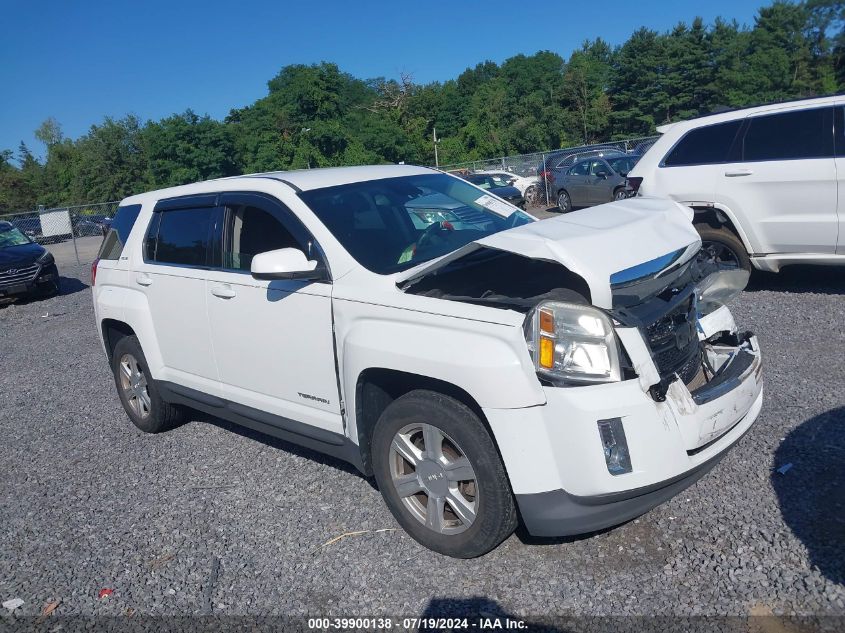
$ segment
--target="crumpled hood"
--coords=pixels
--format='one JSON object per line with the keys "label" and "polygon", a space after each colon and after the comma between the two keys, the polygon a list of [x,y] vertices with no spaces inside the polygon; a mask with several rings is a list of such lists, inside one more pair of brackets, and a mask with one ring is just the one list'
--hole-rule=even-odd
{"label": "crumpled hood", "polygon": [[493,248],[536,259],[559,262],[572,272],[582,277],[589,286],[593,305],[608,309],[612,307],[610,278],[613,273],[627,269],[686,247],[700,239],[692,224],[692,210],[674,201],[654,198],[634,198],[601,205],[510,229],[473,242],[439,259],[428,262],[404,272],[395,279],[398,284],[421,277],[481,247]]}

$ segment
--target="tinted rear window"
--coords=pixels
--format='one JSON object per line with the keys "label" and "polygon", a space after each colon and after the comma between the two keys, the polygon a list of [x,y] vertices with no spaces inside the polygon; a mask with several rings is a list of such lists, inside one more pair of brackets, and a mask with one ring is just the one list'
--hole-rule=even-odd
{"label": "tinted rear window", "polygon": [[724,123],[706,126],[689,131],[675,146],[666,157],[662,163],[666,166],[683,166],[722,163],[728,160],[730,150],[737,133],[742,123],[741,119]]}
{"label": "tinted rear window", "polygon": [[841,157],[845,155],[845,106],[841,106],[836,109],[835,122],[835,147],[837,156]]}
{"label": "tinted rear window", "polygon": [[120,255],[141,210],[141,205],[127,205],[119,207],[111,224],[111,228],[104,239],[98,257],[104,260],[115,260],[119,259]]}
{"label": "tinted rear window", "polygon": [[202,208],[196,209],[188,208],[156,212],[151,223],[151,231],[157,224],[157,235],[154,248],[151,248],[152,235],[148,235],[145,253],[149,261],[168,264],[194,266],[206,266],[213,208]]}
{"label": "tinted rear window", "polygon": [[784,160],[833,157],[833,136],[830,121],[830,108],[817,108],[749,118],[749,126],[744,138],[743,147],[743,161]]}

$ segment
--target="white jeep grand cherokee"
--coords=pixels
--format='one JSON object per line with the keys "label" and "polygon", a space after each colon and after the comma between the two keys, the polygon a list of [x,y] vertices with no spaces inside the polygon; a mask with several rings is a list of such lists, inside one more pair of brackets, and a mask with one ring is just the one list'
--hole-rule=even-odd
{"label": "white jeep grand cherokee", "polygon": [[123,201],[92,272],[96,320],[124,409],[142,431],[159,432],[179,422],[187,408],[200,410],[346,460],[375,479],[392,513],[409,534],[429,548],[455,557],[476,557],[494,548],[516,528],[518,515],[534,535],[568,535],[598,530],[636,517],[700,479],[751,426],[762,404],[760,352],[754,335],[738,332],[724,301],[743,288],[746,272],[721,271],[697,255],[701,246],[688,208],[667,200],[630,199],[540,222],[461,179],[434,170],[409,166],[378,166],[261,174],[199,183],[130,197]]}

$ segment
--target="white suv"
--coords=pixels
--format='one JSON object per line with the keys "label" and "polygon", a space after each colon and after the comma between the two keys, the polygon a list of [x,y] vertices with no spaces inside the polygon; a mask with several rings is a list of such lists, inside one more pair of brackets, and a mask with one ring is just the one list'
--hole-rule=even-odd
{"label": "white suv", "polygon": [[724,301],[743,286],[747,273],[721,270],[697,257],[701,245],[687,208],[670,201],[639,199],[614,203],[540,222],[461,179],[431,169],[408,166],[378,166],[261,174],[199,183],[130,197],[123,201],[91,273],[96,319],[121,402],[135,426],[154,433],[178,423],[189,409],[200,410],[335,456],[374,476],[389,508],[406,531],[429,548],[457,557],[477,556],[491,550],[515,529],[518,512],[533,535],[580,534],[627,521],[669,498],[704,475],[753,424],[762,403],[760,353],[754,335],[738,333]]}
{"label": "white suv", "polygon": [[707,116],[658,128],[663,134],[628,175],[629,186],[641,196],[667,197],[694,208],[696,226],[708,251],[723,263],[776,272],[784,265],[800,263],[845,264],[845,95],[769,105]]}

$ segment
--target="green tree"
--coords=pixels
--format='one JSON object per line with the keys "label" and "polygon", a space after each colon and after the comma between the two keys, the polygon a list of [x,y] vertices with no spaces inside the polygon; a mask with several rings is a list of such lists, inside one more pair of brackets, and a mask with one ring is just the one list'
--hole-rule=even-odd
{"label": "green tree", "polygon": [[147,180],[150,185],[156,187],[171,186],[238,174],[235,146],[230,130],[225,125],[206,116],[200,116],[189,110],[181,114],[171,116],[155,123],[148,123],[140,133],[139,140],[146,160]]}

